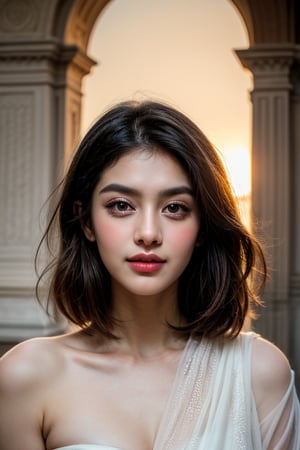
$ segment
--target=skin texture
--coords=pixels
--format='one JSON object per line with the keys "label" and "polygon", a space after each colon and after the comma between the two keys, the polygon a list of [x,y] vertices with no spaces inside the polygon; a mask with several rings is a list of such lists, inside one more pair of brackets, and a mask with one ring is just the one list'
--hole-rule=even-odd
{"label": "skin texture", "polygon": [[[178,163],[166,154],[135,150],[124,156],[112,167],[104,172],[94,192],[92,207],[92,223],[90,227],[84,227],[87,238],[91,240],[96,240],[102,260],[111,275],[113,288],[113,298],[119,298],[125,295],[143,296],[172,295],[172,304],[176,293],[178,279],[189,261],[196,242],[200,225],[196,206],[193,196],[188,193],[173,195],[168,194],[169,190],[175,188],[184,188],[192,192],[190,182]],[[140,253],[145,254],[155,254],[164,261],[162,269],[152,274],[146,273],[138,273],[129,266],[128,259]],[[123,186],[130,189],[133,193],[125,194],[122,190]],[[121,188],[113,188],[117,184]],[[147,183],[148,178],[152,183]]]}
{"label": "skin texture", "polygon": [[[22,343],[7,354],[0,362],[0,448],[7,450],[52,450],[57,447],[78,443],[105,444],[129,450],[151,450],[185,341],[166,326],[166,320],[175,324],[181,323],[176,304],[178,278],[190,259],[194,246],[198,244],[201,215],[189,190],[192,186],[180,165],[165,153],[133,150],[104,171],[93,193],[91,222],[81,225],[86,237],[97,244],[102,260],[111,274],[114,315],[119,321],[114,331],[120,340],[108,340],[99,335],[86,335],[81,330],[59,337],[35,339]],[[266,340],[258,339],[254,342],[252,380],[259,416],[262,420],[282,397],[290,380],[290,368],[284,355]],[[161,267],[155,271],[143,272],[134,268],[129,262],[137,254],[154,254],[162,260]],[[181,188],[181,193],[170,193],[169,188]],[[110,186],[117,184],[123,187]]]}

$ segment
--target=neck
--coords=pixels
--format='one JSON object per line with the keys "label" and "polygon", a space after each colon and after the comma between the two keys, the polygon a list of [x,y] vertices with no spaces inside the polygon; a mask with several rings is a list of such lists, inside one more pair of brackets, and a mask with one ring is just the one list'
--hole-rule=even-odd
{"label": "neck", "polygon": [[182,346],[183,338],[178,335],[168,324],[177,325],[183,324],[177,309],[177,293],[171,292],[157,296],[137,296],[118,292],[118,294],[113,296],[113,315],[117,320],[119,324],[113,332],[120,337],[119,345],[126,349],[137,357],[153,357],[162,353],[167,349],[177,348]]}

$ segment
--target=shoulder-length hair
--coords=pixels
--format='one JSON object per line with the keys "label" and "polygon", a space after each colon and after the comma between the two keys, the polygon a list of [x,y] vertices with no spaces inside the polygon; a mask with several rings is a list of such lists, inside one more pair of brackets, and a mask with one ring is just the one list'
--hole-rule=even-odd
{"label": "shoulder-length hair", "polygon": [[[264,284],[266,276],[266,265],[261,247],[241,221],[235,198],[222,162],[213,146],[199,128],[182,113],[167,105],[150,101],[144,102],[127,102],[118,104],[99,118],[85,136],[74,156],[64,180],[59,201],[43,238],[49,243],[52,230],[58,225],[59,231],[59,248],[56,257],[40,276],[37,288],[38,293],[40,279],[51,270],[49,297],[57,310],[70,321],[82,328],[95,330],[112,338],[114,321],[111,305],[111,293],[110,276],[100,258],[96,243],[88,241],[82,229],[82,223],[90,223],[92,194],[102,172],[126,153],[136,148],[164,151],[176,158],[190,179],[200,214],[201,231],[201,245],[195,247],[190,261],[179,279],[178,308],[186,325],[175,329],[184,333],[210,337],[225,336],[236,337],[241,330],[252,303],[259,304],[253,274],[260,274],[260,287]],[[76,207],[80,203],[80,215]]]}

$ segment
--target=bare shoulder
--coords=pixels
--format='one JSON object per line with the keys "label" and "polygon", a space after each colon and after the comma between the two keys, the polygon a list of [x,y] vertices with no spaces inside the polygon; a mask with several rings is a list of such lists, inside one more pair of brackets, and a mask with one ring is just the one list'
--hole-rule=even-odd
{"label": "bare shoulder", "polygon": [[37,387],[48,380],[51,375],[63,362],[62,356],[59,343],[54,338],[36,338],[21,343],[17,345],[0,358],[0,390],[4,390],[7,392],[12,388],[15,393],[18,389],[22,390],[31,386]]}
{"label": "bare shoulder", "polygon": [[259,415],[261,419],[267,415],[280,401],[283,397],[290,383],[291,377],[291,369],[288,360],[282,351],[268,340],[258,337],[253,341],[252,366],[252,383]]}
{"label": "bare shoulder", "polygon": [[0,359],[0,449],[19,449],[44,450],[43,426],[45,410],[51,384],[58,377],[62,370],[64,362],[64,353],[60,341],[53,338],[41,338],[26,341],[16,346]]}

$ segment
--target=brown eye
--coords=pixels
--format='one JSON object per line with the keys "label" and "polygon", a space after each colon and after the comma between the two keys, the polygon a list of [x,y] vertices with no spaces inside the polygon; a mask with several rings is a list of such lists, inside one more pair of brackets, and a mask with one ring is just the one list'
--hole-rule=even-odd
{"label": "brown eye", "polygon": [[170,213],[177,213],[181,210],[182,206],[175,203],[170,203],[172,204],[169,204],[167,208]]}
{"label": "brown eye", "polygon": [[128,202],[124,200],[114,200],[110,202],[106,205],[106,207],[111,215],[122,217],[120,216],[125,216],[134,212],[134,207]]}
{"label": "brown eye", "polygon": [[121,201],[117,202],[116,201],[115,208],[116,209],[123,212],[129,210],[127,209],[131,209],[130,205],[128,203]]}
{"label": "brown eye", "polygon": [[171,202],[163,209],[163,213],[170,218],[175,219],[183,219],[189,214],[190,210],[190,208],[186,205],[182,203],[176,202]]}

